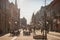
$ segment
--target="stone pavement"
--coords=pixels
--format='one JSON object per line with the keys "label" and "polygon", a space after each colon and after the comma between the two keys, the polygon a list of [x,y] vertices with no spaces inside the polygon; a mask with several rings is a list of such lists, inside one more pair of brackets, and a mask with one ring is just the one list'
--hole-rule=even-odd
{"label": "stone pavement", "polygon": [[49,34],[59,37],[60,37],[60,33],[56,32],[49,32]]}
{"label": "stone pavement", "polygon": [[5,35],[0,37],[0,40],[10,40],[14,37],[10,37],[10,33],[6,34]]}
{"label": "stone pavement", "polygon": [[[23,31],[21,29],[21,32],[19,36],[16,36],[12,37],[11,38],[10,33],[5,35],[1,37],[0,36],[0,40],[36,40],[38,39],[33,39],[33,35],[34,35],[32,32],[30,36],[23,36]],[[47,34],[47,36],[48,40],[60,40],[60,37],[55,35],[60,35],[60,33],[54,32],[49,32],[49,34]],[[37,30],[35,31],[37,35],[42,35],[40,30]],[[40,40],[40,39],[39,38],[39,40]]]}
{"label": "stone pavement", "polygon": [[23,31],[21,31],[21,32],[17,39],[15,40],[35,40],[33,38],[33,34],[32,34],[29,36],[23,36]]}
{"label": "stone pavement", "polygon": [[[48,35],[47,33],[47,36],[48,40],[60,40],[60,33],[56,32],[52,32],[50,31]],[[40,30],[35,32],[39,35],[40,34],[41,36],[41,31]]]}
{"label": "stone pavement", "polygon": [[50,36],[51,40],[60,40],[60,33],[56,32],[52,32],[50,31],[48,35],[48,40]]}

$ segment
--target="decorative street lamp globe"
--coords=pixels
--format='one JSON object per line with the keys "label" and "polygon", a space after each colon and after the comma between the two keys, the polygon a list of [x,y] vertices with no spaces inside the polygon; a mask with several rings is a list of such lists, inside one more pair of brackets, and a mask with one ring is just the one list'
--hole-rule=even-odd
{"label": "decorative street lamp globe", "polygon": [[17,24],[17,22],[14,23]]}

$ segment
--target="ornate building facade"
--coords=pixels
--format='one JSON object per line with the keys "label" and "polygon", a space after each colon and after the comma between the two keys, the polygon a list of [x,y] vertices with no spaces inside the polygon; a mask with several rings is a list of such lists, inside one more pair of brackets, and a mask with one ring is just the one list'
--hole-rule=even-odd
{"label": "ornate building facade", "polygon": [[17,5],[17,0],[15,0],[15,4],[11,3],[10,2],[9,8],[11,17],[10,18],[10,22],[9,20],[10,24],[10,31],[14,31],[19,29],[20,27],[20,10]]}
{"label": "ornate building facade", "polygon": [[9,1],[7,0],[0,0],[0,32],[1,34],[6,33],[9,31],[9,21],[8,23],[9,17],[10,17],[8,7],[9,9]]}
{"label": "ornate building facade", "polygon": [[27,27],[27,22],[26,18],[22,17],[24,18],[20,18],[20,25],[22,29],[23,27],[23,29]]}
{"label": "ornate building facade", "polygon": [[[49,30],[53,31],[57,31],[60,32],[60,0],[54,0],[48,5],[44,6],[43,5],[39,11],[37,11],[37,14],[36,12],[35,16],[36,21],[40,22],[39,21],[43,23],[42,24],[44,23],[44,18],[45,20],[44,15],[45,14],[44,11],[45,11],[47,15],[46,16],[46,20],[48,23]],[[41,24],[42,23],[40,23],[40,24]]]}
{"label": "ornate building facade", "polygon": [[[17,5],[17,0],[15,0],[15,4],[9,2],[9,0],[0,0],[0,34],[4,34],[9,32],[13,29],[11,28],[15,28],[12,30],[15,30],[19,29],[20,25],[20,10]],[[12,26],[10,25],[13,24]],[[16,29],[16,28],[17,28],[18,29]]]}

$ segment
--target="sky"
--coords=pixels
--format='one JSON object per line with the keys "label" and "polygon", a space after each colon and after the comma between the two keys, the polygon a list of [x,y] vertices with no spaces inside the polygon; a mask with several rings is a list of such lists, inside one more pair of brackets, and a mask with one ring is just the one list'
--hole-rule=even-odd
{"label": "sky", "polygon": [[[24,17],[27,19],[27,23],[30,24],[31,19],[33,12],[36,13],[41,7],[42,5],[43,7],[45,2],[44,1],[46,0],[17,0],[18,8],[20,8],[20,16],[21,18]],[[48,4],[53,0],[47,0],[46,4]],[[8,0],[11,2],[15,3],[15,0]]]}

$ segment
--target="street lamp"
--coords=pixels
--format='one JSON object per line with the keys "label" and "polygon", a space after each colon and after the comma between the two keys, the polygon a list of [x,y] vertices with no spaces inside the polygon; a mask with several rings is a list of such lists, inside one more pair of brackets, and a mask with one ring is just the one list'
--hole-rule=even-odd
{"label": "street lamp", "polygon": [[17,22],[14,23],[17,24]]}
{"label": "street lamp", "polygon": [[11,22],[9,20],[9,26],[10,24],[9,29],[10,29],[9,32],[11,32]]}
{"label": "street lamp", "polygon": [[[44,23],[45,21],[44,25],[45,23],[44,27],[43,36],[45,36],[46,38],[45,40],[47,40],[47,26],[48,22],[47,21],[47,16],[46,11],[45,11],[44,12],[44,16],[45,16],[44,20],[45,18]],[[46,10],[46,4],[46,0],[45,1],[45,10]]]}
{"label": "street lamp", "polygon": [[11,24],[10,20],[9,23],[10,24]]}
{"label": "street lamp", "polygon": [[17,21],[15,21],[15,25],[17,28]]}
{"label": "street lamp", "polygon": [[45,23],[48,24],[48,22]]}

